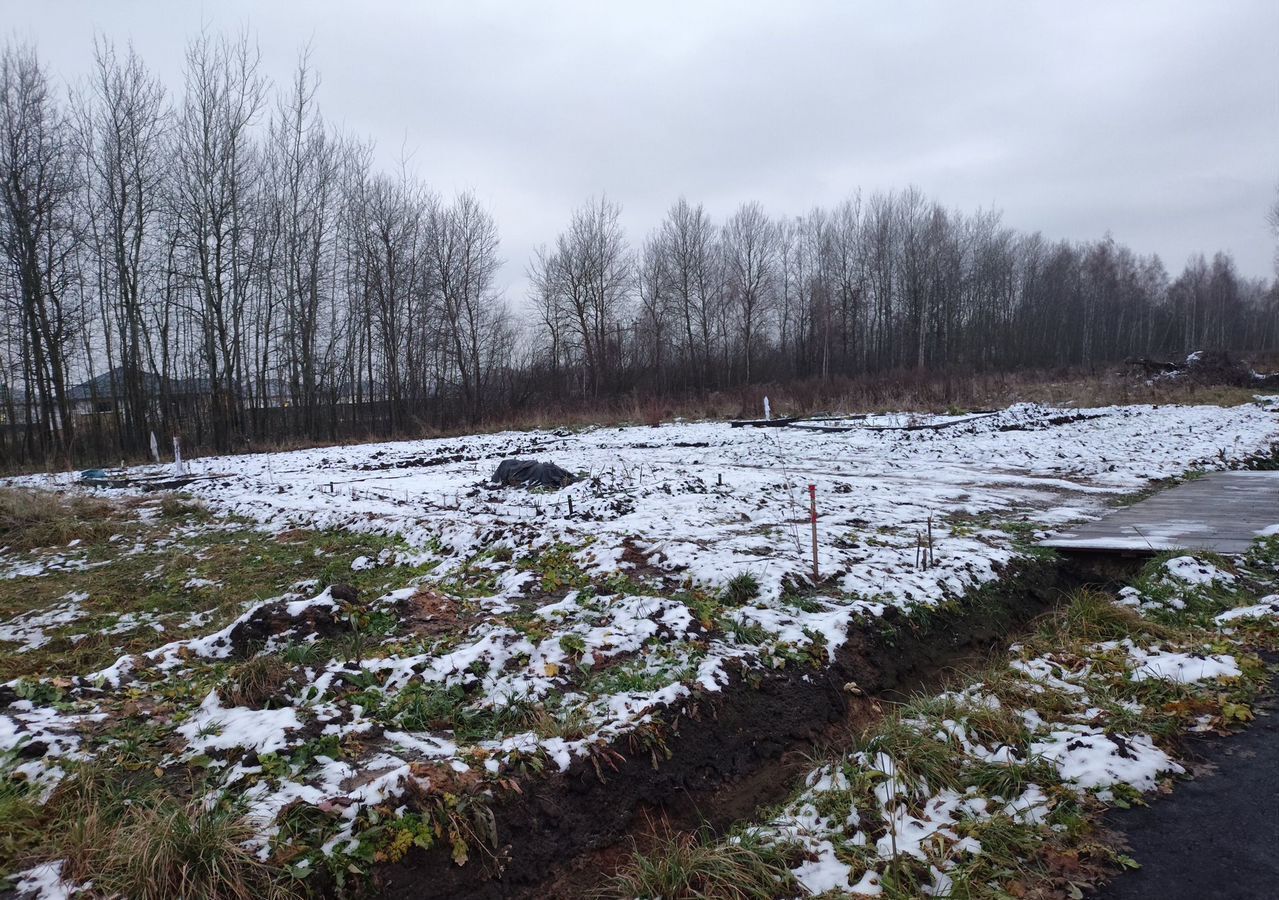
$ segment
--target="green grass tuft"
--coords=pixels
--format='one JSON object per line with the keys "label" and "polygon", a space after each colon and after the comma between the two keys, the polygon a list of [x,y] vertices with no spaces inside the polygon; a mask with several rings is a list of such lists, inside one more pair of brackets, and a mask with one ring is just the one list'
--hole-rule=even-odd
{"label": "green grass tuft", "polygon": [[735,576],[728,581],[723,591],[723,602],[730,606],[742,606],[758,597],[760,586],[757,578],[753,573],[745,572]]}
{"label": "green grass tuft", "polygon": [[788,866],[785,849],[743,831],[727,841],[717,841],[708,833],[694,835],[669,834],[647,853],[637,853],[599,895],[606,898],[660,898],[670,900],[766,900],[780,896],[794,896],[798,889]]}

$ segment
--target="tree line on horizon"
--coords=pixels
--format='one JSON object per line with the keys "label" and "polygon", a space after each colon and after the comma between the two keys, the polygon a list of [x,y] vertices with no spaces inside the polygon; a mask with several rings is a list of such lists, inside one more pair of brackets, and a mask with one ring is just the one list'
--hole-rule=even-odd
{"label": "tree line on horizon", "polygon": [[1140,256],[1108,236],[1089,242],[1058,241],[1006,227],[997,211],[950,211],[913,188],[850,197],[799,216],[775,216],[749,201],[718,222],[701,205],[680,197],[638,247],[630,244],[617,202],[597,197],[573,211],[564,230],[528,261],[530,296],[512,307],[496,282],[502,262],[497,222],[471,192],[443,198],[406,169],[379,171],[369,143],[339,131],[318,111],[316,74],[304,52],[289,84],[272,88],[249,37],[202,34],[187,45],[182,93],[174,97],[131,49],[96,40],[90,77],[62,93],[31,46],[9,43],[0,58],[0,452],[10,462],[77,458],[87,446],[107,457],[144,455],[154,435],[180,434],[197,447],[230,452],[252,442],[390,435],[504,419],[530,407],[565,408],[632,398],[676,399],[752,385],[898,371],[993,371],[1105,364],[1133,355],[1176,355],[1202,348],[1244,352],[1279,349],[1279,283],[1241,277],[1229,254],[1195,255],[1174,278],[1156,256]]}

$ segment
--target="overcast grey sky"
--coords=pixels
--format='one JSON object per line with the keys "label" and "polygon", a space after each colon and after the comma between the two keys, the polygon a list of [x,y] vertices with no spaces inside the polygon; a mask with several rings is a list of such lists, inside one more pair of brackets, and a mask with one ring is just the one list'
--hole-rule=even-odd
{"label": "overcast grey sky", "polygon": [[499,219],[510,296],[520,298],[529,251],[553,239],[574,206],[600,191],[622,202],[627,228],[638,241],[682,192],[723,219],[740,200],[759,199],[773,214],[800,214],[815,204],[833,204],[853,190],[899,189],[913,183],[950,208],[1002,208],[1007,224],[1054,238],[1091,239],[1109,232],[1141,253],[1158,252],[1174,275],[1193,251],[1230,250],[1246,276],[1271,276],[1274,244],[1264,219],[1279,179],[1279,0],[1200,2],[728,2],[364,2],[357,0],[242,2],[0,0],[0,19],[17,39],[32,40],[55,73],[71,81],[87,71],[94,32],[133,43],[174,94],[180,94],[183,45],[204,23],[216,30],[250,29],[262,51],[264,69],[278,84],[286,81],[301,46],[311,40],[325,117],[377,142],[381,159],[391,165],[406,147],[415,171],[441,193],[472,187]]}

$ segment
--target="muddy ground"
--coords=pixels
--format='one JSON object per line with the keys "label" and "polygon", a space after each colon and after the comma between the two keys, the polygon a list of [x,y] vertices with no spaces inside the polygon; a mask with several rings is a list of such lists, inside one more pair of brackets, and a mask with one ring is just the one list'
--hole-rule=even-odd
{"label": "muddy ground", "polygon": [[949,669],[1005,646],[1012,635],[1082,582],[1081,570],[1052,561],[1028,560],[1010,568],[1000,581],[967,597],[956,609],[912,620],[890,607],[874,626],[851,632],[832,665],[825,668],[791,668],[755,681],[735,677],[731,686],[716,694],[703,693],[661,719],[666,753],[628,738],[602,758],[576,761],[566,773],[528,780],[493,807],[499,837],[498,862],[453,866],[445,850],[413,851],[398,863],[382,866],[378,873],[380,894],[392,898],[505,898],[581,896],[600,883],[605,869],[631,846],[630,835],[650,830],[656,821],[675,829],[724,828],[786,795],[794,777],[806,768],[805,756],[869,720],[877,700],[889,700],[942,678]]}

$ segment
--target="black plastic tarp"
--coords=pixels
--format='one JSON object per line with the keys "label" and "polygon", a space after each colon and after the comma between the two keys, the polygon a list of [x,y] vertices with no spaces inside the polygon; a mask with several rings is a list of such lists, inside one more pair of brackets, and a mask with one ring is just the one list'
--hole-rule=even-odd
{"label": "black plastic tarp", "polygon": [[539,487],[558,489],[573,483],[576,479],[573,474],[552,463],[529,460],[509,459],[501,462],[493,476],[492,481],[506,486]]}

